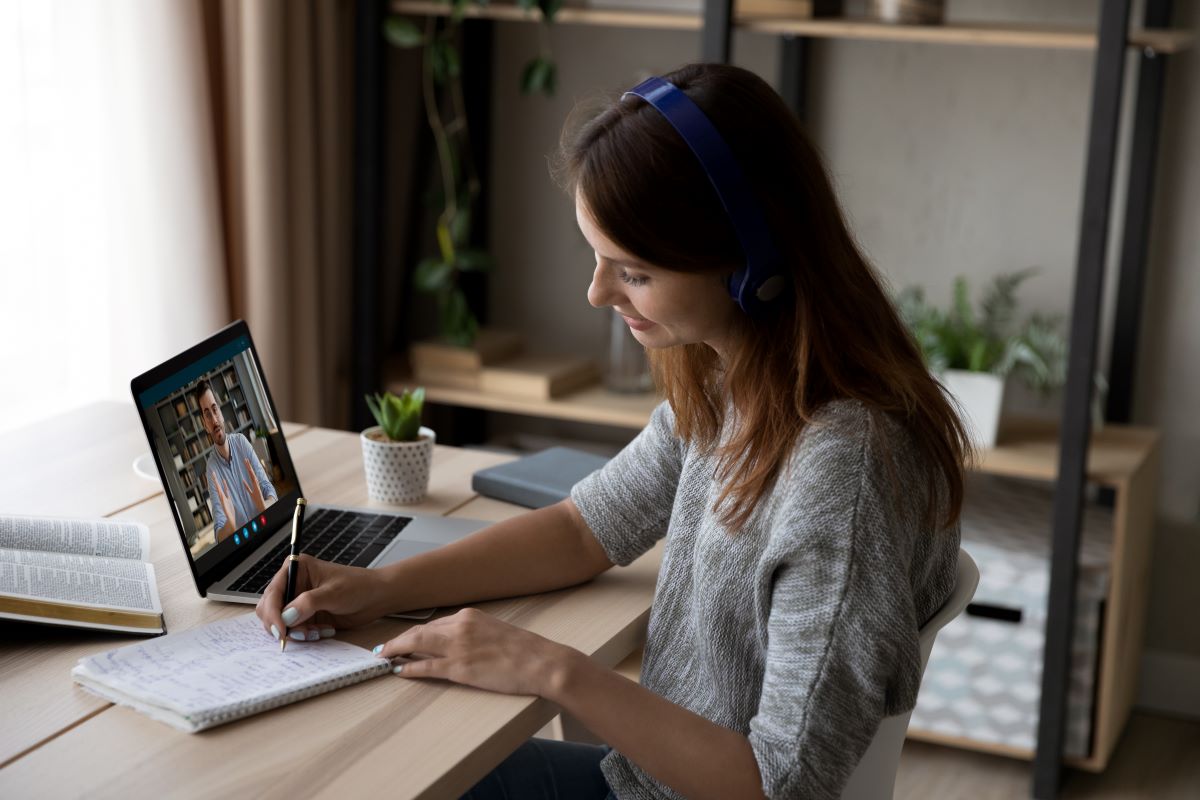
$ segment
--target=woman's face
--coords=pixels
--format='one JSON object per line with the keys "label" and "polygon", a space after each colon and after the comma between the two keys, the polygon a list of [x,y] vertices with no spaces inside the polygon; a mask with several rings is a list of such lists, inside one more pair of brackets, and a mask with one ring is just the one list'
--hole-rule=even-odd
{"label": "woman's face", "polygon": [[611,306],[622,315],[638,341],[648,348],[663,348],[682,344],[705,343],[721,354],[722,344],[731,332],[734,315],[740,312],[727,290],[721,277],[717,275],[675,272],[641,262],[621,249],[600,231],[591,218],[582,199],[576,196],[576,217],[579,228],[595,253],[596,265],[587,298],[595,308]]}

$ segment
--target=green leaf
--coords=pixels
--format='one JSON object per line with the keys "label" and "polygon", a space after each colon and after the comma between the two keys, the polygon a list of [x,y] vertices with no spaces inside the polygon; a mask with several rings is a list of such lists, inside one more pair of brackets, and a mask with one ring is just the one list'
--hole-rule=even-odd
{"label": "green leaf", "polygon": [[969,370],[977,372],[981,372],[986,371],[988,341],[981,337],[972,341],[968,348],[967,361]]}
{"label": "green leaf", "polygon": [[405,390],[398,396],[389,391],[382,395],[366,396],[367,403],[380,426],[389,439],[395,441],[410,441],[417,438],[420,425],[420,417],[424,400],[424,388],[419,388],[412,392]]}
{"label": "green leaf", "polygon": [[431,257],[422,260],[417,267],[414,274],[414,283],[418,289],[428,292],[438,292],[450,287],[453,267],[439,259]]}
{"label": "green leaf", "polygon": [[374,396],[367,394],[365,398],[369,408],[378,425],[383,426],[383,415],[379,400],[380,399],[378,393]]}
{"label": "green leaf", "polygon": [[433,79],[438,86],[444,85],[449,75],[446,51],[451,47],[444,38],[439,37],[429,46],[428,51]]}
{"label": "green leaf", "polygon": [[451,343],[462,346],[470,345],[474,341],[477,331],[478,323],[467,304],[465,296],[459,288],[455,287],[445,294],[441,309],[441,328],[444,338]]}
{"label": "green leaf", "polygon": [[483,250],[469,249],[460,249],[457,253],[456,267],[463,271],[489,271],[494,265],[494,259],[490,254]]}
{"label": "green leaf", "polygon": [[422,32],[410,21],[393,15],[385,21],[384,28],[385,37],[390,44],[402,48],[410,48],[420,46],[425,42]]}
{"label": "green leaf", "polygon": [[1007,335],[1016,311],[1017,304],[1016,290],[1023,281],[1036,271],[1033,267],[1015,272],[996,276],[991,284],[985,292],[981,302],[983,317],[979,326],[994,338],[1002,338]]}
{"label": "green leaf", "polygon": [[443,58],[444,56],[447,74],[453,78],[457,78],[461,73],[461,62],[457,47],[452,43],[447,41],[444,47]]}
{"label": "green leaf", "polygon": [[537,0],[537,4],[542,12],[545,22],[548,23],[553,22],[555,15],[561,8],[563,4],[563,0]]}
{"label": "green leaf", "polygon": [[389,439],[396,439],[396,433],[398,422],[396,405],[394,396],[389,393],[384,395],[380,404],[382,412],[382,426]]}
{"label": "green leaf", "polygon": [[553,94],[556,77],[556,69],[554,63],[542,56],[538,56],[530,60],[524,68],[521,79],[521,88],[523,93],[530,94],[541,92],[548,95]]}
{"label": "green leaf", "polygon": [[461,207],[450,221],[449,227],[452,243],[456,246],[462,246],[467,242],[470,236],[471,213],[469,208]]}

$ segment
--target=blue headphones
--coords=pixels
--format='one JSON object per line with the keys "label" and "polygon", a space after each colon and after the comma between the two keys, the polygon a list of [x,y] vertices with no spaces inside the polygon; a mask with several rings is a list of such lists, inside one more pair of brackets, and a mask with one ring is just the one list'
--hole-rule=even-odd
{"label": "blue headphones", "polygon": [[745,177],[727,144],[707,117],[683,91],[659,77],[651,77],[624,93],[640,97],[660,112],[682,137],[700,162],[734,227],[746,259],[745,267],[730,277],[727,289],[744,312],[754,316],[765,311],[768,303],[780,295],[787,281],[780,270],[781,260],[775,247],[765,219]]}

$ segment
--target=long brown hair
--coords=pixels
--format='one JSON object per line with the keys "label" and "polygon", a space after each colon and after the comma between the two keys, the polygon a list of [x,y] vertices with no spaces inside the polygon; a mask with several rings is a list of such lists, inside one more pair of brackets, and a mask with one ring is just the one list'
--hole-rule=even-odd
{"label": "long brown hair", "polygon": [[[880,278],[861,252],[848,229],[821,158],[792,113],[767,83],[748,71],[728,65],[688,65],[663,76],[698,105],[725,139],[759,200],[791,283],[771,314],[755,318],[739,313],[726,364],[704,343],[648,351],[655,379],[674,409],[677,435],[711,449],[720,441],[728,401],[736,411],[737,423],[718,451],[721,520],[731,531],[742,527],[778,477],[803,429],[826,402],[847,397],[860,401],[873,413],[889,413],[907,428],[924,459],[929,490],[923,518],[928,529],[953,525],[961,512],[964,467],[971,450],[966,433],[888,297]],[[736,233],[699,162],[665,118],[638,96],[627,95],[580,123],[573,117],[564,129],[556,165],[561,184],[573,197],[578,193],[599,228],[626,251],[651,265],[680,272],[731,273],[744,259]]]}

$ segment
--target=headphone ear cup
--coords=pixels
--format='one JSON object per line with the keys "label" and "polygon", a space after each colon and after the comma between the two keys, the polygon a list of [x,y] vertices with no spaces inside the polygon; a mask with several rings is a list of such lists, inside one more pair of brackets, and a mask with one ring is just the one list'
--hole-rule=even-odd
{"label": "headphone ear cup", "polygon": [[781,294],[786,283],[784,276],[776,274],[771,276],[761,284],[755,294],[758,300],[765,302],[769,302],[775,299]]}

